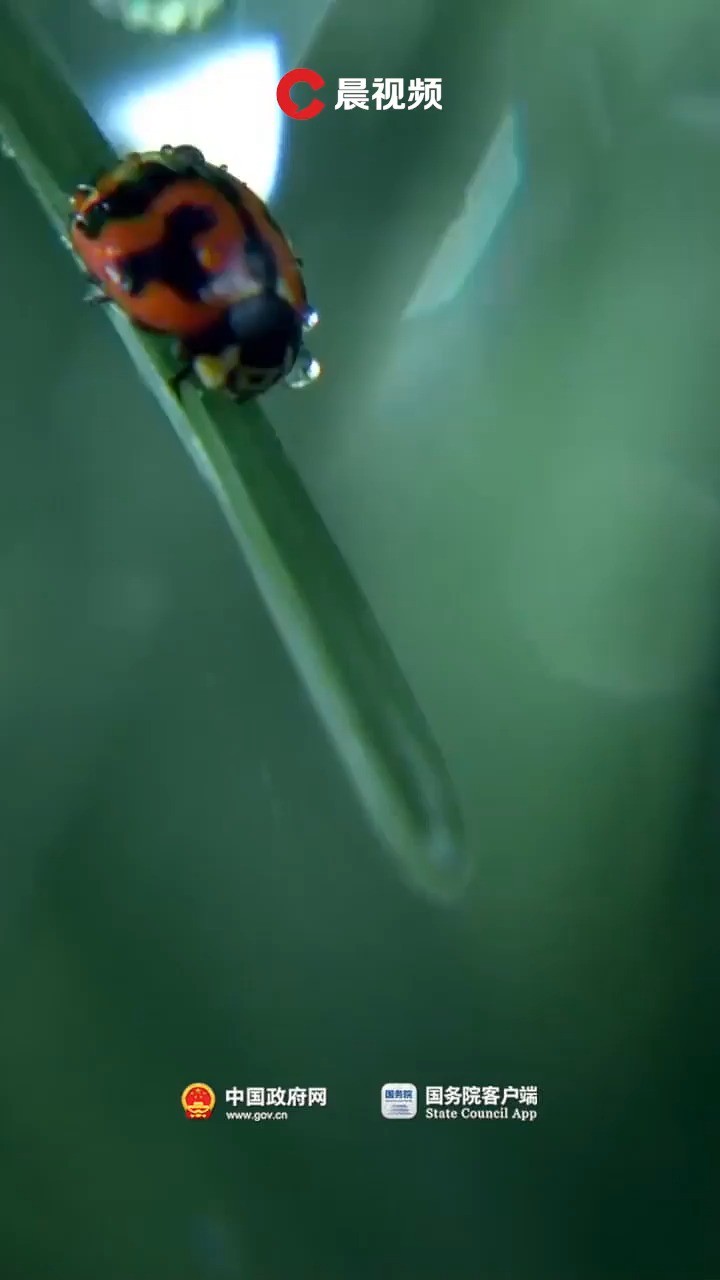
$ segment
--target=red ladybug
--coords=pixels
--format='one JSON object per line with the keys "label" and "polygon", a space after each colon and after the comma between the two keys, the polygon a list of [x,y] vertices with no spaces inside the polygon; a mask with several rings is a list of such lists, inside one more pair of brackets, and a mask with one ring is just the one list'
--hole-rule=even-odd
{"label": "red ladybug", "polygon": [[300,261],[262,199],[226,170],[209,164],[195,147],[182,146],[129,155],[92,186],[79,186],[72,199],[70,240],[92,283],[91,301],[111,302],[120,307],[137,327],[174,337],[180,362],[174,385],[193,373],[204,387],[224,390],[238,400],[259,394],[283,378],[292,386],[305,385],[321,372],[304,344],[303,335],[318,319],[308,301]]}

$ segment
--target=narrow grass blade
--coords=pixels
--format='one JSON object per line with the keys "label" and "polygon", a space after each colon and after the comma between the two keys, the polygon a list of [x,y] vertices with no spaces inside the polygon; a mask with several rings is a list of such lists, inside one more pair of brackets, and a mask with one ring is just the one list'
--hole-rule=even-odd
{"label": "narrow grass blade", "polygon": [[[107,309],[140,374],[165,411],[204,479],[215,493],[295,667],[330,736],[372,824],[409,884],[436,899],[453,899],[465,886],[468,870],[458,809],[441,754],[384,638],[261,408],[256,404],[239,408],[226,401],[189,392],[181,405],[166,386],[173,367],[165,342],[137,334],[113,308]],[[19,166],[61,237],[66,233],[69,191],[115,162],[114,154],[27,23],[4,4],[0,9],[0,131],[7,153]]]}

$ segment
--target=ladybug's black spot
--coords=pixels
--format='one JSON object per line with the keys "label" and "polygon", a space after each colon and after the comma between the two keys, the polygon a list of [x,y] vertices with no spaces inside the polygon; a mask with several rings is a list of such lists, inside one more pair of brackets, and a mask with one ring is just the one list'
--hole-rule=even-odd
{"label": "ladybug's black spot", "polygon": [[131,181],[121,183],[99,203],[95,204],[81,215],[83,232],[90,239],[97,239],[109,220],[127,220],[141,217],[157,197],[170,186],[178,181],[178,175],[166,166],[158,163],[148,163],[142,170],[139,176]]}
{"label": "ladybug's black spot", "polygon": [[138,295],[150,283],[157,282],[165,284],[181,297],[191,301],[196,301],[211,278],[198,261],[193,242],[194,237],[213,228],[216,220],[212,210],[198,206],[183,205],[176,208],[166,217],[163,239],[147,249],[125,257],[122,261],[122,270],[128,281],[130,295]]}
{"label": "ladybug's black spot", "polygon": [[[246,211],[241,194],[235,181],[229,176],[220,171],[215,174],[215,184],[238,213]],[[278,234],[284,238],[283,232],[267,206],[263,206],[265,217],[268,223]]]}
{"label": "ladybug's black spot", "polygon": [[[274,254],[250,213],[243,203],[241,193],[233,179],[218,170],[213,177],[214,185],[233,208],[242,226],[245,237],[245,257],[253,277],[268,291],[277,289],[278,269]],[[267,210],[268,222],[282,235],[279,229]]]}
{"label": "ladybug's black spot", "polygon": [[[212,274],[203,269],[197,259],[193,238],[216,225],[215,213],[209,207],[180,205],[167,216],[162,240],[146,250],[130,255],[117,264],[123,275],[123,286],[131,296],[137,296],[153,281],[165,284],[185,300],[196,301],[212,281]],[[78,222],[87,238],[97,239],[109,221],[129,221],[142,217],[158,196],[181,180],[181,175],[166,164],[146,163],[138,175],[118,187],[80,216]],[[238,236],[251,275],[268,295],[277,292],[278,266],[272,246],[243,202],[242,192],[233,179],[218,169],[212,168],[211,184],[231,205],[238,220]],[[282,234],[267,210],[266,216],[270,224]]]}
{"label": "ladybug's black spot", "polygon": [[98,239],[108,219],[107,209],[97,203],[78,215],[74,219],[75,226],[81,229],[84,236],[88,239]]}
{"label": "ladybug's black spot", "polygon": [[[213,276],[200,265],[193,242],[194,238],[215,226],[216,218],[213,209],[188,204],[179,206],[166,217],[163,239],[148,249],[126,257],[122,262],[122,269],[131,284],[129,292],[135,296],[153,281],[163,283],[185,299],[195,302],[212,281]],[[238,235],[250,273],[268,294],[273,294],[277,286],[278,272],[272,249],[263,240],[249,214],[241,207],[236,210],[245,239]]]}

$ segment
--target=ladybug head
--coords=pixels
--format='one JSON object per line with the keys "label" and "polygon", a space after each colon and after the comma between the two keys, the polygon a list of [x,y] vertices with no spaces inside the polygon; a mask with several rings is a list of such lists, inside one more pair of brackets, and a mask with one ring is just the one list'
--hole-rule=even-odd
{"label": "ladybug head", "polygon": [[228,308],[227,319],[230,330],[243,349],[262,347],[270,357],[271,350],[279,353],[279,364],[287,347],[298,345],[302,331],[302,318],[288,302],[273,291],[269,290],[246,298]]}

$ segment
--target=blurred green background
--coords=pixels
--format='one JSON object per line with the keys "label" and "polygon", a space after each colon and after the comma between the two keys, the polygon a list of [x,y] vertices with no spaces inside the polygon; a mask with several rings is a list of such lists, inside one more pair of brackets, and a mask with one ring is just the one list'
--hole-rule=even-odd
{"label": "blurred green background", "polygon": [[[167,42],[128,34],[76,0],[67,9],[37,0],[28,7],[98,117],[123,87],[251,39],[273,40],[281,67],[311,65],[327,77],[442,75],[443,112],[334,113],[285,129],[272,200],[302,254],[323,323],[316,344],[327,378],[306,395],[271,395],[267,410],[386,632],[444,749],[465,810],[476,881],[458,910],[435,909],[409,895],[375,845],[268,621],[223,520],[104,319],[80,306],[82,282],[11,164],[2,164],[0,295],[5,300],[0,497],[0,938],[3,950],[3,1276],[117,1280],[337,1280],[556,1280],[720,1276],[717,1205],[718,586],[720,579],[718,284],[720,20],[706,3],[680,7],[433,3],[231,6],[208,32]],[[385,1122],[379,1112],[380,1085],[395,1078],[425,1084],[536,1084],[541,1093],[536,1124]],[[178,1095],[194,1079],[216,1086],[317,1084],[328,1088],[328,1108],[268,1124],[184,1121]],[[261,126],[240,116],[239,138]]]}

